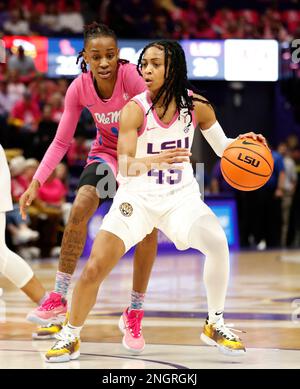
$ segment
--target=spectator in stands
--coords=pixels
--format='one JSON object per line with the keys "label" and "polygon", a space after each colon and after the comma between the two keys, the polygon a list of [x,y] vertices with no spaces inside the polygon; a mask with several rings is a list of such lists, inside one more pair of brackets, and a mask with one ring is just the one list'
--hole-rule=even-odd
{"label": "spectator in stands", "polygon": [[217,34],[216,33],[210,25],[210,22],[204,18],[199,18],[197,22],[194,34],[193,33],[193,38],[200,39],[214,39],[218,38]]}
{"label": "spectator in stands", "polygon": [[7,148],[8,144],[8,137],[9,139],[8,132],[7,119],[9,115],[9,113],[13,105],[13,102],[10,95],[8,93],[7,87],[7,83],[5,79],[0,79],[0,144]]}
{"label": "spectator in stands", "polygon": [[12,243],[16,246],[38,239],[39,233],[33,230],[28,227],[29,221],[29,217],[25,222],[21,217],[19,211],[19,207],[18,202],[20,197],[24,192],[27,188],[29,184],[28,180],[24,174],[26,167],[26,159],[22,156],[17,156],[10,161],[10,168],[12,180],[12,196],[14,209],[6,213],[7,224],[7,228],[11,235]]}
{"label": "spectator in stands", "polygon": [[64,99],[62,95],[58,92],[55,93],[49,97],[48,102],[51,107],[51,119],[58,124],[62,116],[64,110],[64,106],[63,105]]}
{"label": "spectator in stands", "polygon": [[23,95],[26,91],[26,87],[23,82],[21,82],[18,71],[16,70],[11,70],[8,75],[7,83],[7,92],[12,103],[14,106],[16,102],[22,99]]}
{"label": "spectator in stands", "polygon": [[63,184],[66,190],[66,194],[67,193],[69,189],[68,176],[69,172],[68,171],[68,166],[64,163],[59,163],[57,167],[56,168],[56,176]]}
{"label": "spectator in stands", "polygon": [[67,0],[65,3],[65,11],[59,14],[58,21],[59,28],[59,32],[65,34],[82,34],[84,25],[84,21],[82,16],[80,12],[76,11],[74,7],[74,2],[72,1]]}
{"label": "spectator in stands", "polygon": [[59,78],[57,81],[57,86],[56,84],[57,89],[57,93],[58,92],[63,96],[65,96],[67,90],[69,85],[66,79],[64,78]]}
{"label": "spectator in stands", "polygon": [[11,114],[11,118],[10,120],[12,124],[16,126],[21,128],[21,132],[36,132],[38,125],[41,116],[39,107],[37,103],[32,98],[30,91],[26,90],[23,95],[23,99],[19,101],[13,106]]}
{"label": "spectator in stands", "polygon": [[176,40],[183,39],[191,39],[192,37],[192,33],[191,29],[190,29],[187,21],[183,19],[179,20],[174,21],[174,30],[172,36],[172,38]]}
{"label": "spectator in stands", "polygon": [[290,213],[290,221],[288,230],[287,243],[288,247],[300,247],[300,148],[299,139],[296,135],[292,135],[287,138],[287,143],[290,148],[292,157],[296,165],[297,177],[297,182],[292,202]]}
{"label": "spectator in stands", "polygon": [[40,16],[40,24],[44,26],[45,35],[53,35],[57,34],[60,28],[59,21],[59,11],[57,6],[58,5],[53,2],[51,2],[46,4],[46,8],[44,13]]}
{"label": "spectator in stands", "polygon": [[[38,223],[40,234],[40,245],[42,257],[59,255],[58,238],[58,234],[60,226],[63,221],[63,204],[65,203],[66,189],[64,185],[56,175],[56,171],[54,171],[38,192],[38,196],[34,203],[35,210],[35,214],[39,219]],[[32,218],[34,213],[29,213]]]}
{"label": "spectator in stands", "polygon": [[29,88],[31,95],[32,93],[32,99],[35,100],[39,105],[42,109],[44,105],[47,104],[52,95],[56,92],[57,92],[58,88],[57,84],[53,81],[49,79],[47,79],[43,73],[36,73],[36,75],[33,81],[28,85],[28,90]]}
{"label": "spectator in stands", "polygon": [[25,160],[23,176],[27,183],[27,188],[28,186],[32,180],[33,177],[39,165],[39,161],[33,158],[30,158]]}
{"label": "spectator in stands", "polygon": [[65,186],[62,182],[57,176],[55,170],[49,178],[42,187],[39,188],[38,194],[38,198],[43,205],[53,207],[59,209],[65,200],[66,190]]}
{"label": "spectator in stands", "polygon": [[135,38],[137,37],[142,38],[146,38],[150,37],[153,29],[152,24],[152,10],[153,6],[152,2],[150,2],[139,0],[120,0],[119,5],[121,14],[125,26],[123,33],[128,38]]}
{"label": "spectator in stands", "polygon": [[82,167],[84,167],[86,163],[86,161],[88,154],[89,149],[86,145],[86,138],[83,132],[78,132],[75,136],[67,153],[67,157],[68,165],[70,168],[75,167],[80,167],[80,171],[82,171]]}
{"label": "spectator in stands", "polygon": [[28,35],[30,34],[30,30],[29,25],[26,19],[24,18],[23,13],[21,9],[12,9],[9,15],[9,19],[5,21],[3,25],[3,29],[6,34],[13,35]]}
{"label": "spectator in stands", "polygon": [[153,22],[153,27],[152,38],[155,39],[171,39],[172,37],[172,22],[167,12],[163,10],[160,10],[159,12],[154,15]]}
{"label": "spectator in stands", "polygon": [[34,141],[34,156],[40,161],[43,157],[45,153],[52,141],[55,135],[57,128],[57,123],[52,120],[52,109],[50,105],[46,104],[43,109],[41,121],[39,123],[38,129],[35,136]]}
{"label": "spectator in stands", "polygon": [[40,13],[37,9],[33,9],[30,14],[29,19],[30,28],[32,35],[45,35],[49,34],[49,31],[47,27],[41,23],[41,17]]}
{"label": "spectator in stands", "polygon": [[226,7],[217,10],[211,21],[212,27],[218,34],[223,35],[221,34],[226,34],[227,30],[230,25],[231,30],[235,24],[234,23],[236,19],[235,16],[234,12],[230,9]]}
{"label": "spectator in stands", "polygon": [[290,151],[287,147],[287,143],[283,142],[278,145],[278,151],[281,155],[283,157],[285,173],[284,191],[282,199],[282,222],[283,220],[282,229],[282,236],[281,238],[282,246],[285,247],[287,242],[287,235],[290,216],[290,211],[292,203],[293,196],[295,191],[297,180],[297,176],[296,165],[294,161],[290,155]]}
{"label": "spectator in stands", "polygon": [[24,154],[27,158],[31,156],[31,151],[33,147],[33,141],[37,130],[41,115],[39,107],[36,101],[33,100],[29,91],[27,89],[23,95],[23,99],[17,102],[12,109],[11,115],[9,119],[9,123],[11,127],[11,130],[15,137],[15,146],[20,148],[24,150]]}
{"label": "spectator in stands", "polygon": [[30,56],[26,55],[23,46],[19,45],[18,49],[16,54],[11,56],[8,60],[8,70],[9,72],[13,71],[17,71],[21,81],[25,83],[27,83],[33,80],[35,76],[36,72],[36,68],[33,60]]}
{"label": "spectator in stands", "polygon": [[297,135],[296,134],[292,134],[287,137],[286,142],[288,148],[291,152],[292,156],[292,158],[294,158],[292,153],[300,148],[299,139]]}
{"label": "spectator in stands", "polygon": [[257,248],[260,250],[264,250],[268,247],[281,247],[281,241],[282,215],[281,208],[282,198],[284,193],[285,177],[284,164],[282,156],[276,151],[272,150],[272,154],[274,161],[274,167],[272,176],[266,184],[261,188],[252,192],[247,192],[248,211],[247,222],[252,227],[252,231]]}
{"label": "spectator in stands", "polygon": [[[72,206],[72,202],[70,202],[68,202],[69,183],[68,178],[69,173],[68,168],[68,167],[65,163],[61,163],[55,169],[56,173],[56,177],[61,181],[64,186],[66,193],[66,198],[64,202],[62,204],[62,215],[64,226],[66,226],[68,221]],[[71,194],[71,198],[73,202],[74,199],[73,196]],[[75,197],[75,192],[74,195]]]}
{"label": "spectator in stands", "polygon": [[0,122],[2,118],[6,119],[14,104],[14,101],[12,97],[8,92],[8,85],[6,80],[4,79],[0,79]]}
{"label": "spectator in stands", "polygon": [[0,31],[4,29],[4,26],[5,22],[9,19],[9,14],[7,10],[6,2],[2,1],[0,1]]}

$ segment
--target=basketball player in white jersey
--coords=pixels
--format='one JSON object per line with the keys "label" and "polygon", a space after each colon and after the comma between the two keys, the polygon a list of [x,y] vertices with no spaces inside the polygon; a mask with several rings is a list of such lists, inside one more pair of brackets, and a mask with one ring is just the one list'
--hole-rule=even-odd
{"label": "basketball player in white jersey", "polygon": [[[184,52],[178,42],[160,41],[149,44],[142,52],[138,63],[138,67],[147,85],[148,90],[134,97],[123,109],[121,114],[118,147],[119,171],[118,178],[120,185],[110,210],[106,216],[94,243],[91,255],[74,290],[69,321],[58,336],[58,341],[46,354],[46,361],[51,362],[61,362],[78,358],[80,354],[80,331],[89,312],[95,303],[100,284],[125,253],[148,234],[156,227],[165,233],[175,244],[179,250],[194,248],[205,254],[204,281],[207,293],[208,315],[201,338],[207,344],[217,346],[224,354],[237,355],[244,354],[245,348],[242,342],[224,323],[223,316],[229,271],[229,254],[227,240],[225,234],[212,210],[203,202],[189,160],[194,131],[198,124],[203,134],[218,156],[222,156],[224,150],[233,140],[226,137],[221,127],[216,120],[215,113],[208,101],[188,90],[187,71]],[[251,137],[266,143],[264,136],[248,133],[239,137]],[[123,322],[120,321],[122,331]]]}
{"label": "basketball player in white jersey", "polygon": [[13,209],[11,194],[11,181],[9,169],[4,151],[0,143],[0,273],[10,280],[13,284],[19,288],[35,303],[40,304],[47,296],[45,289],[34,275],[32,270],[26,262],[19,256],[7,248],[5,240],[6,212]]}

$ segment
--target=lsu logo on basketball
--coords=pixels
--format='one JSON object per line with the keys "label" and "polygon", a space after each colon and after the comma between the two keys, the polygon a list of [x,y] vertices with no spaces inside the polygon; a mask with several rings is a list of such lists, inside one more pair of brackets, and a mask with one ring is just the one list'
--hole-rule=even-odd
{"label": "lsu logo on basketball", "polygon": [[243,156],[243,154],[241,153],[239,153],[238,157],[238,161],[239,160],[247,164],[250,164],[254,167],[258,167],[260,163],[260,161],[250,156]]}

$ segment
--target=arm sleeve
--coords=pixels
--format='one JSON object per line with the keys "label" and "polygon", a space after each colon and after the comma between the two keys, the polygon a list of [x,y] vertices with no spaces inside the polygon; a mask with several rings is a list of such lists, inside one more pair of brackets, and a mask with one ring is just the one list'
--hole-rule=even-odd
{"label": "arm sleeve", "polygon": [[65,97],[65,102],[64,111],[57,130],[55,137],[44,156],[33,178],[38,180],[42,186],[62,159],[66,153],[70,145],[73,138],[80,115],[83,107],[80,105],[77,88],[76,79],[70,86]]}
{"label": "arm sleeve", "polygon": [[209,129],[205,130],[201,130],[201,131],[203,135],[214,151],[219,157],[222,157],[224,150],[236,139],[228,138],[227,138],[222,128],[218,122],[216,121]]}

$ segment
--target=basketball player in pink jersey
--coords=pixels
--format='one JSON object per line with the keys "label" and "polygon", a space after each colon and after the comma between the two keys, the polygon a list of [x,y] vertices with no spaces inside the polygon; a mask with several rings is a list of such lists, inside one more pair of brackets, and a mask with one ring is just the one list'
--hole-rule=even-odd
{"label": "basketball player in pink jersey", "polygon": [[9,169],[4,151],[0,143],[0,274],[2,274],[12,282],[16,286],[22,290],[33,302],[40,304],[47,299],[48,296],[44,288],[39,281],[34,275],[32,270],[26,262],[18,255],[10,250],[7,246],[5,240],[6,212],[12,210],[13,208],[11,193],[11,181]]}
{"label": "basketball player in pink jersey", "polygon": [[[119,59],[119,50],[117,46],[117,39],[114,32],[104,25],[95,22],[85,27],[84,36],[84,48],[79,57],[83,57],[81,68],[83,73],[72,82],[66,93],[64,111],[55,138],[45,154],[29,188],[20,199],[20,206],[21,212],[24,218],[26,209],[36,197],[38,189],[47,179],[66,153],[72,140],[82,110],[85,106],[93,116],[98,131],[89,153],[86,166],[80,178],[78,190],[63,237],[58,271],[56,275],[55,289],[44,303],[28,315],[28,320],[33,322],[56,323],[40,330],[41,338],[59,330],[67,309],[66,297],[72,274],[75,270],[77,262],[83,250],[86,238],[88,222],[102,201],[107,198],[107,193],[97,193],[96,188],[101,192],[101,182],[106,181],[116,187],[115,178],[117,167],[117,143],[119,128],[119,117],[121,109],[132,97],[144,91],[146,87],[143,79],[138,73],[135,65]],[[143,300],[152,266],[156,255],[157,241],[157,234],[154,230],[136,247],[134,262],[133,288],[131,296],[131,305],[123,314],[128,334],[128,342],[130,342],[132,326],[136,329],[136,320],[141,321],[143,314]],[[144,347],[144,341],[142,334],[138,336],[139,349]],[[86,70],[89,64],[90,71]]]}
{"label": "basketball player in pink jersey", "polygon": [[[235,355],[244,354],[245,348],[242,342],[224,323],[223,316],[229,271],[229,252],[226,236],[217,218],[212,211],[201,199],[201,195],[189,159],[195,128],[199,125],[202,133],[218,156],[222,156],[224,150],[233,140],[226,137],[209,102],[188,89],[186,60],[183,49],[176,41],[160,41],[149,44],[142,52],[138,64],[148,89],[135,97],[123,108],[120,121],[120,132],[118,141],[119,181],[120,185],[109,212],[105,217],[94,243],[90,257],[74,290],[69,321],[58,335],[58,341],[46,354],[46,361],[51,362],[62,362],[77,359],[80,354],[80,331],[89,312],[95,303],[100,284],[126,252],[155,228],[162,230],[175,244],[178,249],[183,250],[191,247],[205,253],[204,282],[207,290],[208,316],[201,338],[207,344],[217,346],[224,354]],[[266,143],[265,137],[250,132],[239,137],[252,137]],[[124,331],[125,326],[121,316],[119,328]]]}

